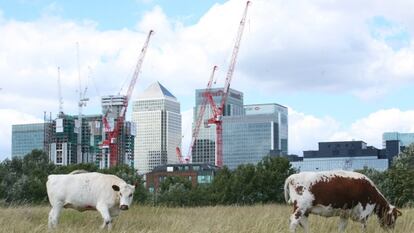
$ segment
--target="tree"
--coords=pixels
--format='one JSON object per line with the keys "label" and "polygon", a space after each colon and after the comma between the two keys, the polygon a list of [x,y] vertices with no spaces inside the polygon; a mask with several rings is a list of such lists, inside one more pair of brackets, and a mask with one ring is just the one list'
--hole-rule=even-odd
{"label": "tree", "polygon": [[259,162],[257,166],[259,179],[260,180],[259,189],[262,193],[261,202],[265,203],[272,202],[282,203],[285,201],[283,193],[284,183],[287,177],[296,172],[292,167],[288,159],[282,157],[266,156]]}
{"label": "tree", "polygon": [[261,182],[260,178],[257,173],[256,166],[252,164],[242,165],[238,166],[234,172],[233,171],[232,181],[230,185],[233,198],[232,199],[232,203],[237,204],[252,204],[260,200],[262,194],[259,189],[259,187]]}
{"label": "tree", "polygon": [[223,166],[223,168],[219,170],[214,179],[210,187],[210,193],[212,202],[219,204],[229,204],[234,203],[233,193],[231,188],[233,173],[229,170],[227,166]]}
{"label": "tree", "polygon": [[414,203],[414,144],[411,144],[401,153],[394,159],[392,166],[387,172],[387,178],[390,180],[386,180],[387,184],[389,185],[390,189],[388,194],[393,202],[394,203],[399,206],[408,205],[413,205]]}
{"label": "tree", "polygon": [[156,195],[157,204],[164,204],[168,206],[190,206],[190,192],[192,188],[192,185],[190,181],[182,177],[168,176],[160,184],[159,189]]}
{"label": "tree", "polygon": [[414,143],[403,149],[405,150],[396,157],[394,159],[392,166],[393,169],[402,169],[413,170],[414,168]]}

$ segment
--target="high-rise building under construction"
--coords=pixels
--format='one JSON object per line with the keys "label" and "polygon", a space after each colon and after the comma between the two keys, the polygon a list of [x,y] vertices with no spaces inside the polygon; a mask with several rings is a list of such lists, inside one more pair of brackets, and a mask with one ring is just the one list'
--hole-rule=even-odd
{"label": "high-rise building under construction", "polygon": [[[103,127],[101,114],[91,115],[84,115],[80,131],[76,114],[75,116],[60,114],[51,124],[52,126],[49,150],[50,160],[57,165],[66,165],[80,163],[93,163],[101,168],[105,168],[109,166],[109,159],[102,153]],[[120,144],[119,148],[122,153],[121,160],[122,158],[121,164],[132,164],[133,152],[133,137],[131,127],[131,122],[125,122],[119,142]],[[81,155],[77,156],[77,137],[79,131],[81,134]]]}
{"label": "high-rise building under construction", "polygon": [[[120,135],[116,138],[117,148],[117,164],[126,164],[133,165],[134,155],[134,148],[135,126],[132,122],[125,121],[121,127],[120,125]],[[109,131],[115,130],[116,123],[120,116],[126,100],[126,95],[109,95],[101,97],[102,111],[103,115],[106,116],[107,121],[109,125]],[[110,163],[109,152],[110,154],[109,148],[102,148],[102,158],[101,162],[100,167],[109,167]],[[105,132],[103,140],[107,139],[109,136],[109,132]]]}

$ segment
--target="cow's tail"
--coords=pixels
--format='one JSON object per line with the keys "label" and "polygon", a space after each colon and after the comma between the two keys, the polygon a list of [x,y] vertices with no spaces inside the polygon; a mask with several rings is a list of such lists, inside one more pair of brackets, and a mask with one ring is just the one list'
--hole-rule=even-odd
{"label": "cow's tail", "polygon": [[284,188],[284,196],[286,203],[289,203],[289,184],[292,178],[290,175],[285,181]]}

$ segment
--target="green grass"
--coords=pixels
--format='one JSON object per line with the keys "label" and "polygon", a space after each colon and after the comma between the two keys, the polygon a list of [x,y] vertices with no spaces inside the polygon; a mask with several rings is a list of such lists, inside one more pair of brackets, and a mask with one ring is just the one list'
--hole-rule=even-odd
{"label": "green grass", "polygon": [[[173,208],[140,206],[134,205],[129,211],[121,212],[120,216],[113,221],[113,232],[172,233],[213,233],[224,232],[228,233],[277,232],[288,232],[288,220],[293,207],[282,205],[261,205],[242,207],[228,206],[193,208]],[[49,207],[36,207],[25,206],[21,207],[0,208],[0,232],[46,232]],[[97,211],[89,211],[81,213],[74,210],[63,210],[58,227],[55,232],[102,232],[99,228],[102,223],[102,219]],[[312,233],[326,233],[337,232],[338,217],[325,218],[310,214],[309,221]],[[394,233],[409,233],[414,232],[414,209],[402,209],[403,216],[397,220],[397,224]],[[367,233],[384,232],[379,226],[376,216],[371,216],[368,225]],[[346,233],[360,232],[360,224],[350,221]],[[303,232],[300,228],[297,232]]]}

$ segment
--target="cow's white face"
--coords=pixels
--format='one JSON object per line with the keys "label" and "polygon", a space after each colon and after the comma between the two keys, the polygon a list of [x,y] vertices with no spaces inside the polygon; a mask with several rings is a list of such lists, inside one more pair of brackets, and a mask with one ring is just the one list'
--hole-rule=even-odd
{"label": "cow's white face", "polygon": [[124,184],[120,186],[114,185],[112,187],[114,191],[118,192],[120,203],[120,204],[119,208],[122,210],[128,210],[130,205],[131,205],[133,198],[133,194],[135,190],[135,186],[127,184]]}
{"label": "cow's white face", "polygon": [[390,206],[389,209],[390,210],[386,213],[381,222],[382,227],[384,228],[393,229],[395,225],[397,217],[401,216],[402,215],[401,211],[400,211],[393,206]]}

